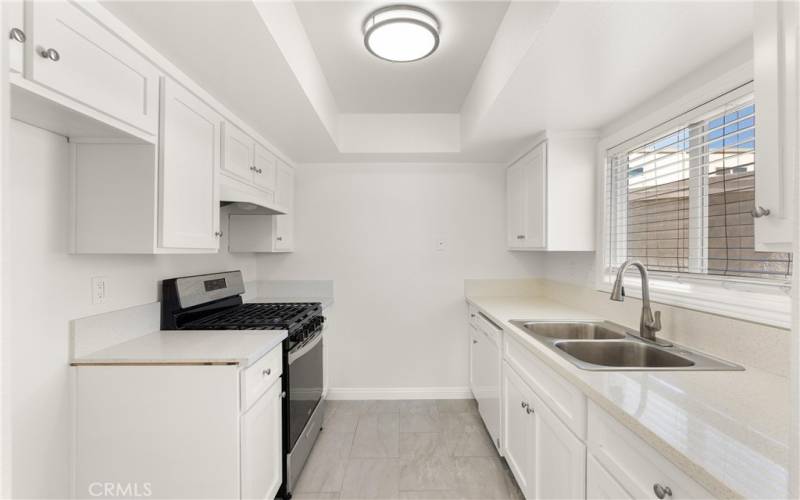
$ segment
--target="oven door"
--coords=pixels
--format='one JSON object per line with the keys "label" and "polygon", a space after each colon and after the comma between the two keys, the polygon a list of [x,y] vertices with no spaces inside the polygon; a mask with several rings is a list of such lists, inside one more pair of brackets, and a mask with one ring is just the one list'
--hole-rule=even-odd
{"label": "oven door", "polygon": [[289,401],[288,407],[289,413],[288,423],[289,451],[293,449],[322,396],[323,388],[323,337],[321,326],[317,333],[305,342],[294,347],[288,352],[288,367],[289,371],[287,397]]}

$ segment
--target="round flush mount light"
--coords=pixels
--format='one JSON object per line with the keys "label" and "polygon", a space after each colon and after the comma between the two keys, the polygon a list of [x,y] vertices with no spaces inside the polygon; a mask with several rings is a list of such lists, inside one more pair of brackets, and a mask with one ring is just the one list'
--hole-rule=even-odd
{"label": "round flush mount light", "polygon": [[433,53],[439,45],[439,22],[430,12],[417,7],[405,5],[396,5],[379,9],[370,14],[363,25],[364,43],[368,51],[377,57],[392,62],[410,62],[422,59]]}

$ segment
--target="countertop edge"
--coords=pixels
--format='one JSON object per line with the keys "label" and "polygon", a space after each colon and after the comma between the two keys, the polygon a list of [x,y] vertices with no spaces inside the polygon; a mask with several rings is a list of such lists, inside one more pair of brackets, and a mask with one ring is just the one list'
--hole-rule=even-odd
{"label": "countertop edge", "polygon": [[[576,387],[587,397],[660,453],[671,463],[710,492],[719,498],[745,498],[745,496],[735,490],[706,470],[703,466],[681,452],[641,423],[633,418],[602,394],[573,375],[570,370],[555,362],[544,354],[544,347],[538,345],[535,340],[521,334],[513,329],[503,326],[508,320],[497,317],[479,303],[480,299],[494,298],[496,297],[472,297],[466,296],[466,301],[476,307],[488,317],[501,326],[504,332],[513,334],[516,340],[550,367]],[[525,297],[530,299],[549,302],[571,308],[576,311],[580,310],[551,300],[545,297]],[[596,314],[586,313],[585,320],[603,319]],[[511,299],[520,299],[520,297],[507,297]],[[560,318],[540,318],[544,319],[562,319]]]}

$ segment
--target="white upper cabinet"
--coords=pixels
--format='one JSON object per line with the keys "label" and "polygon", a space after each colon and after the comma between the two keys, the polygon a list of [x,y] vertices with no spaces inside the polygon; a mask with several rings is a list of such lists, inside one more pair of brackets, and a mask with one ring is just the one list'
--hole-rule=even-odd
{"label": "white upper cabinet", "polygon": [[216,250],[218,246],[219,230],[219,197],[215,176],[219,165],[220,151],[220,131],[221,119],[216,112],[174,81],[165,78],[162,88],[159,183],[160,246],[166,248],[179,248]]}
{"label": "white upper cabinet", "polygon": [[797,49],[798,7],[796,2],[782,2],[767,1],[754,3],[754,87],[757,119],[756,132],[755,207],[765,209],[754,213],[754,226],[756,250],[765,251],[791,251],[792,233],[793,189],[797,167],[798,131],[798,79],[797,74],[798,56]]}
{"label": "white upper cabinet", "polygon": [[277,159],[273,154],[240,129],[230,123],[226,122],[224,127],[222,171],[242,182],[268,192],[268,195],[274,196],[277,180]]}
{"label": "white upper cabinet", "polygon": [[276,251],[291,251],[294,247],[294,192],[295,180],[294,169],[281,161],[277,168],[277,185],[276,202],[278,206],[283,207],[287,210],[287,215],[275,215],[275,243]]}
{"label": "white upper cabinet", "polygon": [[154,136],[158,126],[158,87],[159,73],[155,67],[132,48],[74,4],[66,1],[25,2],[26,13],[25,74],[26,78],[74,101]]}
{"label": "white upper cabinet", "polygon": [[25,45],[28,40],[25,30],[24,15],[24,5],[22,0],[10,0],[2,3],[3,14],[5,21],[5,28],[9,41],[9,68],[12,73],[22,73],[24,66],[24,59]]}
{"label": "white upper cabinet", "polygon": [[[254,170],[253,176],[255,185],[261,188],[275,192],[278,172],[277,167],[277,160],[275,156],[259,144],[256,143],[254,150]],[[281,194],[279,190],[277,195]]]}
{"label": "white upper cabinet", "polygon": [[595,135],[588,133],[547,134],[532,150],[507,168],[507,245],[510,250],[588,251],[594,250],[595,198]]}

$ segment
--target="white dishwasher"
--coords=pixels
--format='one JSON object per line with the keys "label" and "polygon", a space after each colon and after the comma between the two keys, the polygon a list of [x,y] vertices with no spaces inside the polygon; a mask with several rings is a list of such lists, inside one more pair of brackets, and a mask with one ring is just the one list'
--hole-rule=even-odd
{"label": "white dishwasher", "polygon": [[500,398],[501,394],[501,360],[502,330],[481,313],[477,313],[471,331],[471,345],[472,351],[470,371],[472,391],[477,401],[480,414],[495,446],[500,450],[501,406]]}

